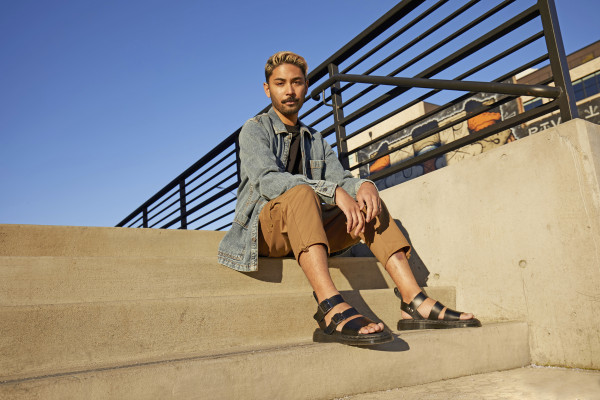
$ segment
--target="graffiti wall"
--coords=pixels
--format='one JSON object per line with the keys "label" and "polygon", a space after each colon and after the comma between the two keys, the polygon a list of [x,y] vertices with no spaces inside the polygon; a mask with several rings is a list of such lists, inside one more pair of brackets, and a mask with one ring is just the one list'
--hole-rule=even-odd
{"label": "graffiti wall", "polygon": [[[512,101],[461,122],[454,122],[466,116],[469,112],[494,103],[500,99],[500,95],[492,95],[478,94],[465,101],[445,110],[414,126],[396,133],[358,152],[357,156],[358,162],[374,159],[376,160],[360,168],[360,177],[366,177],[372,173],[383,170],[410,158],[414,157],[463,137],[474,134],[501,121],[515,116],[521,108],[519,99]],[[497,133],[485,139],[478,141],[416,166],[403,170],[376,182],[378,188],[382,190],[467,158],[477,155],[489,150],[560,124],[561,120],[557,114],[542,119]],[[600,96],[580,103],[578,109],[580,117],[594,123],[600,124]],[[377,159],[378,155],[400,147],[410,140],[417,139],[426,133],[439,128],[444,128],[434,135],[417,141],[411,145]]]}
{"label": "graffiti wall", "polygon": [[[497,95],[478,94],[465,101],[443,111],[413,127],[398,132],[385,139],[358,152],[357,157],[359,162],[376,158],[380,154],[399,147],[410,140],[417,139],[433,129],[445,128],[434,135],[423,139],[388,155],[382,157],[360,169],[361,176],[365,177],[372,173],[388,168],[405,160],[419,155],[465,136],[473,134],[481,130],[513,116],[518,112],[518,103],[514,101],[480,114],[461,122],[455,122],[466,116],[468,112],[496,102],[501,98]],[[427,161],[422,164],[399,172],[376,182],[380,190],[393,186],[435,170],[481,153],[516,139],[515,134],[512,130],[506,130],[485,139],[463,147],[432,160]]]}

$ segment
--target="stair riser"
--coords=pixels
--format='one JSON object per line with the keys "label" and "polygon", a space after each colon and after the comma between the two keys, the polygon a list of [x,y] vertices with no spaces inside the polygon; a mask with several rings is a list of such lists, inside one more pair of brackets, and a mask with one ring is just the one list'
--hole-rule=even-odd
{"label": "stair riser", "polygon": [[358,393],[369,392],[425,383],[461,376],[520,367],[530,363],[526,323],[504,323],[469,329],[402,334],[402,339],[372,350],[332,344],[319,344],[291,347],[277,350],[250,352],[224,357],[190,359],[183,361],[160,363],[109,370],[93,371],[71,375],[0,384],[0,397],[15,399],[103,399],[107,398],[146,399],[328,399]]}
{"label": "stair riser", "polygon": [[[316,304],[309,292],[302,294],[291,294],[216,297],[126,302],[64,304],[56,305],[0,308],[0,355],[0,380],[6,380],[59,373],[88,368],[103,368],[118,365],[181,357],[187,354],[206,355],[239,351],[244,349],[290,345],[299,342],[310,342],[316,323],[312,317],[316,309]],[[382,321],[394,330],[400,315],[398,302],[390,289],[344,293],[346,300],[366,315]],[[431,289],[429,293],[453,307],[455,293],[450,288]]]}

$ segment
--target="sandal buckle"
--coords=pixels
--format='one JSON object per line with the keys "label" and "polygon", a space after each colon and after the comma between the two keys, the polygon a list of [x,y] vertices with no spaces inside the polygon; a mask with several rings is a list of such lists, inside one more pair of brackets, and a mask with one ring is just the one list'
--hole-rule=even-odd
{"label": "sandal buckle", "polygon": [[342,313],[336,313],[332,318],[331,322],[335,324],[336,326],[340,323],[346,319]]}
{"label": "sandal buckle", "polygon": [[322,311],[323,315],[325,315],[334,307],[329,300],[330,299],[324,299],[319,305],[318,303],[318,308]]}

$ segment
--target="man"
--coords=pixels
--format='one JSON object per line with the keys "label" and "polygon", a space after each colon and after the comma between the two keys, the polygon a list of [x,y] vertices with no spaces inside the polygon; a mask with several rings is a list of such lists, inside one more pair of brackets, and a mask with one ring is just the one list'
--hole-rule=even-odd
{"label": "man", "polygon": [[315,316],[319,326],[312,338],[316,341],[332,341],[355,345],[369,345],[392,341],[392,336],[381,323],[376,323],[362,316],[345,302],[333,284],[328,269],[327,255],[348,248],[362,239],[384,266],[397,286],[396,293],[401,300],[402,318],[398,324],[398,329],[413,329],[481,326],[472,314],[458,313],[423,295],[410,269],[407,259],[410,252],[410,246],[387,211],[372,181],[355,178],[342,168],[335,154],[319,132],[302,124],[297,118],[308,90],[307,65],[302,57],[290,52],[279,52],[269,58],[266,64],[264,90],[273,103],[270,110],[247,121],[239,135],[241,181],[239,186],[234,220],[231,228],[220,244],[218,258],[220,263],[240,271],[255,271],[258,267],[258,256],[271,257],[294,256],[311,284],[319,307]]}

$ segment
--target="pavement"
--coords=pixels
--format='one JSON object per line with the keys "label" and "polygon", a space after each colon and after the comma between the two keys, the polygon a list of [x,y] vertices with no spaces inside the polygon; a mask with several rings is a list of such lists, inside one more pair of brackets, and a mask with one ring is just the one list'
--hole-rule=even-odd
{"label": "pavement", "polygon": [[463,377],[433,383],[344,397],[338,400],[410,400],[414,399],[423,400],[485,400],[489,399],[550,400],[600,400],[600,371],[531,366],[512,370]]}

